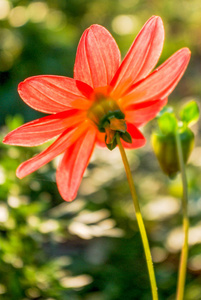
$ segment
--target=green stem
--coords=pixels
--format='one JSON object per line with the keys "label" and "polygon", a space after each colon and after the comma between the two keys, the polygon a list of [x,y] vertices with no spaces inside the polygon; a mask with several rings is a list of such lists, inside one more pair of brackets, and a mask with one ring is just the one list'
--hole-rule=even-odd
{"label": "green stem", "polygon": [[183,300],[186,275],[187,262],[188,258],[188,234],[189,228],[188,207],[188,194],[187,181],[184,162],[181,142],[178,130],[178,128],[175,133],[177,149],[180,168],[182,181],[183,189],[182,201],[183,219],[183,224],[184,240],[181,253],[179,269],[178,278],[177,291],[176,300]]}
{"label": "green stem", "polygon": [[154,300],[158,300],[158,295],[156,281],[155,276],[152,259],[148,240],[143,219],[141,214],[139,205],[134,184],[131,172],[127,158],[125,151],[120,140],[120,138],[118,134],[116,138],[119,148],[125,169],[128,181],[131,193],[136,214],[136,218],[141,236],[145,254],[146,258],[151,287],[152,293],[152,299]]}

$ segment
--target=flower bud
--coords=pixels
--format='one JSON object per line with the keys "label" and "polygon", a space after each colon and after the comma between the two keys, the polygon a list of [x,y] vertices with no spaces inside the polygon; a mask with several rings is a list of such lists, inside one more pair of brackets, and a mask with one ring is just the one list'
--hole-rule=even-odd
{"label": "flower bud", "polygon": [[[164,133],[157,131],[159,132],[153,132],[152,135],[151,140],[152,144],[155,154],[164,173],[168,175],[171,178],[175,177],[176,173],[180,170],[178,155],[177,151],[176,140],[175,134],[171,133],[172,134],[162,134]],[[193,149],[194,145],[194,135],[192,131],[187,127],[184,128],[186,129],[179,130],[179,137],[181,141],[183,156],[184,163],[186,163]]]}

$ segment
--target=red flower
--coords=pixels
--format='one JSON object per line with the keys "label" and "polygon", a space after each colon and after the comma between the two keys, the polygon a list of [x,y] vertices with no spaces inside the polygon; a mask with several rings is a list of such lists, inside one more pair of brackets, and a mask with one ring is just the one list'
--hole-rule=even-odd
{"label": "red flower", "polygon": [[74,69],[74,79],[60,76],[51,76],[47,75],[31,77],[20,83],[18,90],[21,97],[28,105],[37,110],[51,115],[29,122],[9,133],[4,139],[4,143],[22,146],[34,146],[44,143],[52,138],[57,137],[53,144],[39,154],[21,164],[17,170],[17,176],[21,178],[33,172],[63,152],[63,157],[58,168],[56,177],[58,188],[62,196],[68,202],[75,198],[83,175],[93,151],[95,144],[103,146],[107,143],[109,148],[115,146],[115,135],[117,131],[122,138],[122,142],[125,148],[136,148],[145,145],[145,138],[137,128],[144,124],[156,116],[156,115],[166,103],[167,97],[173,90],[183,74],[190,59],[190,51],[186,48],[179,50],[157,69],[150,73],[155,66],[162,51],[164,36],[163,24],[160,17],[153,16],[146,23],[134,41],[121,64],[120,61],[120,53],[116,42],[107,30],[99,25],[93,25],[84,31],[78,46]]}

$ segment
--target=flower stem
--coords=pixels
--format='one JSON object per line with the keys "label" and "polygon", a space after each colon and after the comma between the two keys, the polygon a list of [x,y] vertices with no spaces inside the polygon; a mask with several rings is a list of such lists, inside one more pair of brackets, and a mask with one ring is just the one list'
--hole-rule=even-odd
{"label": "flower stem", "polygon": [[125,151],[120,140],[120,136],[118,134],[116,138],[122,158],[126,173],[131,193],[135,210],[136,214],[136,218],[141,236],[145,254],[146,258],[151,287],[152,293],[152,299],[154,300],[158,300],[158,295],[156,282],[151,253],[147,236],[144,223],[143,220],[140,209],[134,184],[131,172],[127,158]]}
{"label": "flower stem", "polygon": [[183,300],[186,275],[186,271],[188,255],[188,234],[189,228],[188,207],[188,194],[187,181],[184,162],[183,155],[181,142],[178,130],[178,128],[175,132],[177,150],[181,174],[183,190],[182,201],[183,218],[183,222],[184,240],[181,253],[179,269],[178,278],[177,291],[176,300]]}

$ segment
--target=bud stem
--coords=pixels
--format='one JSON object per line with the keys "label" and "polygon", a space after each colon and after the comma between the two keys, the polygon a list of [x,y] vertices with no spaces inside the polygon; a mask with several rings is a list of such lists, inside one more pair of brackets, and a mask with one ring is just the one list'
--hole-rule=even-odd
{"label": "bud stem", "polygon": [[183,157],[182,148],[181,142],[178,130],[177,128],[175,132],[177,151],[180,168],[183,190],[182,200],[183,218],[183,222],[184,240],[181,253],[179,269],[178,278],[177,291],[176,300],[183,300],[184,296],[184,291],[186,275],[186,271],[188,256],[188,234],[189,228],[188,207],[188,190],[187,179],[185,170],[185,166]]}
{"label": "bud stem", "polygon": [[116,138],[122,158],[126,173],[132,197],[136,215],[136,218],[141,236],[142,241],[146,258],[148,270],[150,281],[152,293],[152,299],[154,300],[158,300],[158,295],[156,282],[151,253],[147,236],[145,227],[141,213],[134,184],[130,168],[125,151],[122,145],[119,134],[117,134]]}

